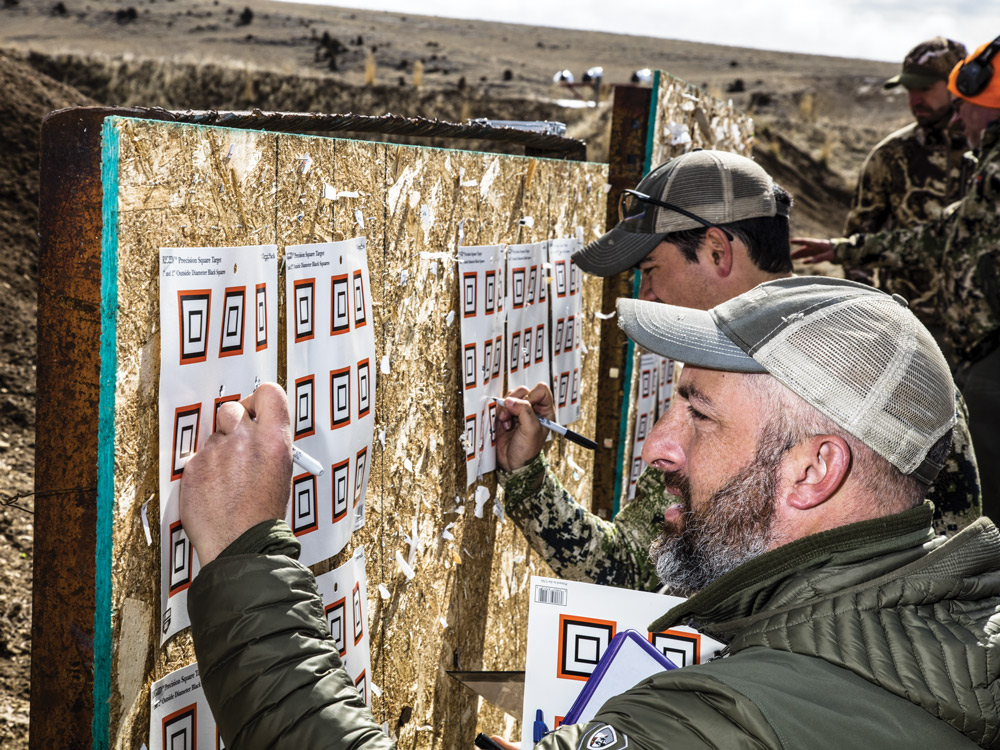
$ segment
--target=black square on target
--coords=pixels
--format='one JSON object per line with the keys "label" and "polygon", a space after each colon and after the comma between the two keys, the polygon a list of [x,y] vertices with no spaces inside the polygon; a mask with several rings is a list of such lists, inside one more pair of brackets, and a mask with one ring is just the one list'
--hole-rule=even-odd
{"label": "black square on target", "polygon": [[193,547],[180,522],[176,521],[169,526],[170,561],[169,570],[169,597],[189,587],[193,576]]}
{"label": "black square on target", "polygon": [[363,278],[362,271],[354,271],[353,277],[354,291],[354,301],[355,327],[358,328],[366,325],[365,298]]}
{"label": "black square on target", "polygon": [[267,333],[267,322],[266,284],[258,284],[256,287],[256,350],[259,351],[266,349],[268,344]]}
{"label": "black square on target", "polygon": [[165,750],[196,750],[197,734],[197,703],[187,706],[166,716],[162,721],[161,747]]}
{"label": "black square on target", "polygon": [[491,314],[495,311],[496,305],[496,271],[486,271],[485,276],[485,310],[487,314]]}
{"label": "black square on target", "polygon": [[503,358],[502,345],[503,337],[497,337],[494,341],[493,366],[492,375],[495,378],[499,376],[501,363]]}
{"label": "black square on target", "polygon": [[473,343],[464,346],[464,382],[466,390],[476,387],[478,381],[477,360],[477,345]]}
{"label": "black square on target", "polygon": [[559,647],[557,677],[584,680],[590,676],[608,647],[616,632],[616,626],[613,621],[563,615],[559,615]]}
{"label": "black square on target", "polygon": [[463,274],[463,292],[462,297],[463,313],[463,317],[474,317],[477,313],[477,280],[478,278],[475,272]]}
{"label": "black square on target", "polygon": [[330,371],[331,429],[336,429],[351,423],[351,407],[350,392],[351,388],[350,367]]}
{"label": "black square on target", "polygon": [[175,410],[171,475],[171,480],[179,479],[187,461],[197,451],[200,426],[200,417],[201,403],[180,407]]}
{"label": "black square on target", "polygon": [[245,294],[245,287],[226,288],[225,292],[223,309],[219,356],[223,357],[239,355],[243,353],[244,339]]}
{"label": "black square on target", "polygon": [[315,378],[312,374],[295,380],[294,387],[294,432],[295,440],[315,434],[315,422],[314,418],[315,402]]}
{"label": "black square on target", "polygon": [[566,276],[566,261],[557,261],[555,265],[555,271],[556,291],[558,296],[562,297],[566,296],[566,287],[567,283]]}
{"label": "black square on target", "polygon": [[293,298],[292,302],[295,325],[295,341],[299,342],[312,339],[314,335],[315,291],[315,278],[294,281]]}
{"label": "black square on target", "polygon": [[350,331],[350,309],[352,305],[349,285],[348,274],[331,277],[331,335],[338,335]]}
{"label": "black square on target", "polygon": [[358,362],[357,369],[358,391],[358,417],[360,418],[368,415],[370,411],[370,370],[369,361],[367,358]]}
{"label": "black square on target", "polygon": [[211,290],[194,290],[185,292],[178,292],[180,356],[180,365],[205,361],[207,356],[209,324],[211,300]]}
{"label": "black square on target", "polygon": [[354,503],[355,507],[360,500],[362,492],[366,485],[367,478],[366,474],[367,464],[367,447],[363,447],[356,455],[355,476]]}
{"label": "black square on target", "polygon": [[349,500],[351,496],[349,481],[349,459],[345,459],[332,467],[332,494],[333,522],[338,521],[345,517],[349,506]]}
{"label": "black square on target", "polygon": [[512,270],[512,291],[511,289],[512,304],[514,308],[519,308],[524,307],[526,291],[525,287],[526,283],[526,268],[516,268]]}
{"label": "black square on target", "polygon": [[354,625],[354,641],[356,646],[360,641],[364,635],[363,620],[363,608],[360,590],[360,583],[356,583],[352,592],[353,619]]}
{"label": "black square on target", "polygon": [[318,528],[317,499],[317,488],[316,477],[309,473],[298,474],[293,479],[291,505],[292,531],[297,536],[314,531]]}
{"label": "black square on target", "polygon": [[341,598],[332,604],[325,607],[328,625],[332,638],[341,657],[346,656],[347,646],[346,598]]}

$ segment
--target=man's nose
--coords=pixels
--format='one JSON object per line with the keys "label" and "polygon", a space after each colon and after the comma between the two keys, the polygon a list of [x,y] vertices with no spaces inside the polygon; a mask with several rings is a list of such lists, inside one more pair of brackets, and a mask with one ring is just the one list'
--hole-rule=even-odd
{"label": "man's nose", "polygon": [[656,302],[660,301],[654,292],[649,274],[637,271],[637,273],[641,273],[640,285],[638,297],[640,300]]}
{"label": "man's nose", "polygon": [[684,467],[686,459],[683,445],[686,432],[686,428],[681,417],[681,413],[684,407],[680,400],[675,400],[666,412],[656,423],[644,442],[642,453],[642,458],[645,463],[658,469],[669,471],[679,471]]}

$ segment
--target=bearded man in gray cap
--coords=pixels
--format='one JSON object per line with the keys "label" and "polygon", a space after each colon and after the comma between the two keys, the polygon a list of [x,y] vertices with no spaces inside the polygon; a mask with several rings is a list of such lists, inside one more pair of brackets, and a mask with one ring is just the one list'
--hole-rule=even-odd
{"label": "bearded man in gray cap", "polygon": [[[641,273],[639,299],[707,310],[767,281],[791,276],[787,219],[791,199],[756,162],[733,153],[704,150],[681,155],[651,171],[636,188],[622,195],[619,225],[575,255],[574,260],[584,271],[605,277],[636,267]],[[504,488],[503,500],[508,517],[522,530],[532,547],[564,578],[649,590],[658,589],[660,579],[648,556],[649,546],[660,533],[664,513],[677,501],[659,470],[647,467],[638,479],[635,498],[610,523],[589,512],[573,499],[548,467],[544,453],[533,454],[524,462],[507,455],[502,444],[498,449],[498,480]],[[959,403],[960,417],[950,457],[928,494],[935,507],[935,528],[941,533],[955,533],[979,517],[981,506],[978,474],[963,403]],[[529,401],[539,415],[555,419],[553,399],[547,384],[513,389],[508,396]]]}
{"label": "bearded man in gray cap", "polygon": [[[845,280],[804,277],[767,282],[707,312],[638,300],[619,300],[619,322],[629,336],[652,351],[687,362],[671,409],[656,424],[643,452],[646,462],[662,470],[681,501],[668,515],[653,555],[666,583],[695,595],[648,626],[651,633],[684,623],[726,643],[726,658],[655,674],[605,703],[591,722],[557,727],[536,746],[545,750],[652,748],[718,749],[1000,747],[1000,532],[984,517],[951,539],[934,535],[925,490],[943,465],[955,420],[953,380],[938,345],[900,299]],[[392,748],[342,667],[311,572],[293,560],[298,542],[283,521],[291,482],[290,432],[286,398],[278,386],[263,386],[242,405],[230,404],[218,430],[186,467],[180,490],[180,517],[204,565],[189,592],[192,635],[205,693],[227,747]],[[510,461],[538,453],[547,435],[527,401],[509,398],[499,417],[498,434]]]}

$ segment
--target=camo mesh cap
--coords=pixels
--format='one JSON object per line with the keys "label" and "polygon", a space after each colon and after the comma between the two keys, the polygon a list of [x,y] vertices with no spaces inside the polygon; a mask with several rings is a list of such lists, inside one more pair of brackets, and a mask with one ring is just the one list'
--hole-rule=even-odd
{"label": "camo mesh cap", "polygon": [[851,281],[818,277],[795,277],[767,282],[708,311],[629,299],[618,299],[619,324],[631,339],[653,352],[695,366],[744,373],[768,373],[903,472],[929,484],[943,465],[927,453],[955,423],[954,385],[948,365],[932,336],[907,307],[904,299]]}
{"label": "camo mesh cap", "polygon": [[902,85],[909,89],[926,89],[936,82],[947,80],[952,70],[966,55],[966,48],[962,43],[939,36],[919,44],[908,53],[903,62],[901,72],[884,83],[883,88],[889,89]]}
{"label": "camo mesh cap", "polygon": [[[659,201],[670,203],[713,224],[722,225],[750,218],[788,215],[788,205],[775,200],[773,180],[763,168],[748,158],[724,151],[698,150],[677,157],[659,166],[644,177],[635,190]],[[634,267],[659,245],[667,233],[704,228],[703,223],[665,207],[649,203],[641,214],[621,221],[611,230],[573,255],[574,262],[584,271],[602,277],[610,276]]]}

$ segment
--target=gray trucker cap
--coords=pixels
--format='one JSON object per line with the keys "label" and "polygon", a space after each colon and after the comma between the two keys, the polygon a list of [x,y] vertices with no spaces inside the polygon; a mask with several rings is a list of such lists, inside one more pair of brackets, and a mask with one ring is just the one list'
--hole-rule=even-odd
{"label": "gray trucker cap", "polygon": [[[658,166],[643,178],[635,190],[657,200],[673,204],[714,224],[723,225],[751,218],[788,215],[788,204],[775,200],[773,179],[762,167],[750,159],[730,152],[709,150],[696,150],[674,158]],[[573,260],[584,272],[603,277],[611,276],[634,267],[656,248],[668,233],[703,228],[703,224],[678,212],[649,203],[643,215],[620,221],[615,227],[573,255]]]}
{"label": "gray trucker cap", "polygon": [[652,352],[696,366],[745,373],[768,373],[903,472],[929,484],[942,466],[927,453],[955,423],[954,383],[947,363],[932,336],[908,308],[905,300],[854,282],[824,277],[794,277],[764,283],[708,311],[629,299],[618,299],[619,324],[629,337]]}

